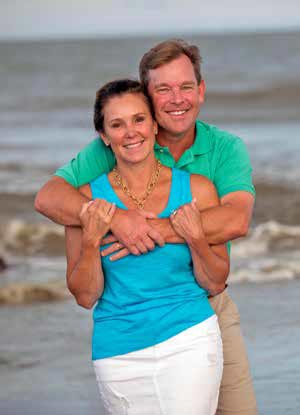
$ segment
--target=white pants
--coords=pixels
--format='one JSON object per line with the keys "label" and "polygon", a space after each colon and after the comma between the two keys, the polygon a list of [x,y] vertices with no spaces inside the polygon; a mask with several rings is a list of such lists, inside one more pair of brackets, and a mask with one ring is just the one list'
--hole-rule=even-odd
{"label": "white pants", "polygon": [[102,401],[105,408],[105,415],[214,415],[217,407],[219,388],[222,376],[223,364],[222,343],[216,315],[196,325],[161,343],[138,351],[110,358],[100,359],[93,362]]}

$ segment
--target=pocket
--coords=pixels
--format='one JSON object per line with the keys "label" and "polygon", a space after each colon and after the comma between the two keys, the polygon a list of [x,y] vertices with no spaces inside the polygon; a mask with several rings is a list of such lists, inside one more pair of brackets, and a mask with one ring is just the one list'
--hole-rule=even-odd
{"label": "pocket", "polygon": [[118,390],[117,386],[110,382],[106,382],[102,381],[97,376],[97,379],[100,396],[101,401],[103,405],[105,411],[105,415],[128,415],[128,410],[130,403],[127,397]]}

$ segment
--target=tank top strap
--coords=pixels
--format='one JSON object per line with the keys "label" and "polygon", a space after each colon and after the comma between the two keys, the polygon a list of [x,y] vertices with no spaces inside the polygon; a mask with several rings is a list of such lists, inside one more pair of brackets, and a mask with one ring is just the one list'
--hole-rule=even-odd
{"label": "tank top strap", "polygon": [[172,211],[176,209],[180,206],[184,204],[192,202],[192,194],[191,189],[190,178],[191,174],[188,172],[174,168],[172,170],[172,181],[171,188],[168,205],[165,213],[169,216],[172,212]]}
{"label": "tank top strap", "polygon": [[113,190],[110,184],[108,179],[107,174],[104,174],[91,181],[90,184],[92,196],[93,199],[100,198],[105,199],[110,202],[112,203],[116,203],[117,207],[120,203],[118,202],[120,202],[117,196]]}

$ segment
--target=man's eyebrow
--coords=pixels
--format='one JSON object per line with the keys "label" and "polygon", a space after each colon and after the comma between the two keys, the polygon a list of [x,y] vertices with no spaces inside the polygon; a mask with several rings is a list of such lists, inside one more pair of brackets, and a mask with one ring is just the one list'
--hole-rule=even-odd
{"label": "man's eyebrow", "polygon": [[[169,84],[164,82],[165,83],[159,83],[154,86],[155,90],[156,89],[163,87],[170,87],[170,85]],[[196,83],[195,81],[191,80],[186,80],[181,83],[181,85],[195,85]]]}
{"label": "man's eyebrow", "polygon": [[165,83],[159,83],[154,86],[156,89],[162,87],[169,87],[169,84]]}

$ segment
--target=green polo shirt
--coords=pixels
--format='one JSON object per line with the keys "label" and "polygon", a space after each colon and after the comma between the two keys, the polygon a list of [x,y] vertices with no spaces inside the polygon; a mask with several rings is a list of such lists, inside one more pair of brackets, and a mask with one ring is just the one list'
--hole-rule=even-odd
{"label": "green polo shirt", "polygon": [[[162,147],[156,143],[154,148],[156,155],[165,166],[179,168],[195,174],[202,174],[211,180],[214,184],[220,198],[229,193],[240,190],[249,192],[255,195],[255,191],[252,182],[251,174],[252,170],[246,146],[240,138],[220,129],[216,127],[197,120],[196,123],[196,136],[193,145],[183,153],[179,160],[176,162],[167,147]],[[56,171],[55,175],[60,176],[76,188],[91,181],[102,174],[110,171],[113,167],[115,163],[115,158],[109,147],[106,147],[100,138],[96,138],[81,151],[77,155],[74,159]]]}

